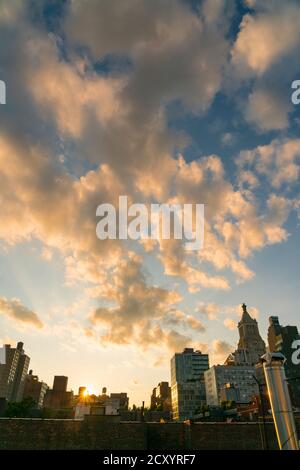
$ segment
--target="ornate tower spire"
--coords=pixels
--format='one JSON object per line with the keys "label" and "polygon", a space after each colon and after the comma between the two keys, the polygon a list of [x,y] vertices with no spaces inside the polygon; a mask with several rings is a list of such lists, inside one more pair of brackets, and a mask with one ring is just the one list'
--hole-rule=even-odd
{"label": "ornate tower spire", "polygon": [[251,317],[247,310],[246,304],[243,302],[242,307],[243,313],[240,322],[238,323],[239,335],[240,337],[237,349],[244,352],[243,356],[245,357],[247,362],[251,364],[256,364],[259,360],[262,355],[265,354],[266,350],[265,344],[263,340],[260,335],[257,322],[254,318]]}
{"label": "ornate tower spire", "polygon": [[243,313],[240,321],[239,324],[242,323],[247,323],[256,322],[256,320],[252,319],[250,315],[247,310],[246,304],[244,303],[243,302],[242,307]]}

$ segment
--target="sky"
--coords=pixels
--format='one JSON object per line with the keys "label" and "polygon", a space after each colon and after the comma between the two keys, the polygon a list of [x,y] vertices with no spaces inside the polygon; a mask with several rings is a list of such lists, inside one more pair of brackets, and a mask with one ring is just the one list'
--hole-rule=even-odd
{"label": "sky", "polygon": [[[243,301],[258,321],[261,334],[266,341],[269,315],[278,315],[282,324],[299,325],[300,217],[299,181],[300,169],[300,106],[293,105],[291,83],[300,77],[300,3],[295,0],[198,0],[104,0],[98,1],[0,0],[0,79],[6,83],[6,104],[0,106],[0,343],[24,342],[25,351],[31,358],[30,369],[51,386],[54,375],[68,375],[70,387],[76,392],[81,385],[98,394],[105,385],[109,392],[128,392],[131,404],[149,403],[150,391],[161,381],[170,380],[170,357],[188,346],[209,354],[210,364],[222,363],[238,342],[237,326]],[[127,195],[130,203],[199,203],[205,206],[204,248],[188,253],[181,240],[99,240],[96,236],[96,207],[104,202],[118,206],[119,195]]]}

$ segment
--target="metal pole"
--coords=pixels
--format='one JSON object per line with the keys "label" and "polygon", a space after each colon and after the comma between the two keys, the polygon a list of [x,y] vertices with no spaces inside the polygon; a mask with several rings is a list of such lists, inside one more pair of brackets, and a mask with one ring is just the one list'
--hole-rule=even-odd
{"label": "metal pole", "polygon": [[141,422],[144,422],[145,418],[144,420],[144,409],[145,403],[146,402],[142,401],[141,414]]}
{"label": "metal pole", "polygon": [[280,353],[267,353],[262,358],[265,376],[272,410],[273,417],[280,449],[283,450],[299,450],[299,445],[292,407],[286,379],[284,367],[285,357]]}
{"label": "metal pole", "polygon": [[259,393],[260,406],[262,415],[263,427],[263,437],[262,441],[263,446],[263,450],[269,450],[267,435],[266,430],[265,410],[263,400],[262,388],[263,386],[258,380],[254,374],[253,377],[257,384],[258,385]]}

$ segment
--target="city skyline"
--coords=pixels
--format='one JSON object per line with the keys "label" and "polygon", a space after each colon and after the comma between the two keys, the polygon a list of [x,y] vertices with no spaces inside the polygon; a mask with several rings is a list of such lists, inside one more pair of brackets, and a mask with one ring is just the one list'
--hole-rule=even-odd
{"label": "city skyline", "polygon": [[[237,346],[237,325],[241,317],[241,303],[246,301],[250,315],[258,320],[262,339],[267,340],[268,316],[278,316],[283,325],[299,325],[300,207],[299,183],[300,167],[300,106],[292,101],[293,83],[300,78],[299,40],[300,8],[298,0],[228,0],[146,0],[96,1],[4,0],[0,2],[0,83],[5,85],[5,99],[0,106],[0,344],[24,342],[35,374],[50,384],[54,375],[68,375],[72,389],[85,385],[96,392],[106,385],[110,390],[127,392],[133,403],[148,400],[154,385],[169,378],[169,360],[175,353],[190,347],[209,355],[211,364],[222,363]],[[204,246],[189,253],[181,239],[97,239],[97,207],[106,203],[118,208],[120,196],[126,196],[130,207],[136,203],[148,208],[152,204],[204,205]]]}
{"label": "city skyline", "polygon": [[[96,383],[91,380],[87,383],[80,381],[74,385],[74,381],[72,380],[72,376],[68,375],[67,371],[62,371],[61,368],[59,374],[56,369],[49,380],[44,380],[43,372],[34,370],[31,362],[29,369],[36,374],[51,388],[53,377],[60,376],[66,376],[68,384],[68,390],[72,391],[75,396],[82,386],[85,388],[86,396],[94,395],[99,396],[103,393],[103,389],[106,389],[110,392],[121,393],[125,392],[129,397],[129,405],[132,409],[133,405],[140,407],[144,401],[146,407],[151,406],[151,391],[153,392],[152,388],[148,390],[146,394],[141,391],[141,400],[135,400],[133,395],[129,389],[121,386],[120,382],[113,386],[109,383]],[[247,344],[251,347],[253,340],[252,334],[247,341],[247,333],[242,329],[240,329],[241,322],[236,327],[236,329],[239,334],[236,342],[233,346],[232,351],[228,351],[227,357],[224,357],[224,360],[216,363],[212,363],[208,354],[208,363],[210,370],[214,366],[223,366],[230,363],[232,361],[237,361],[237,365],[247,362],[252,356],[247,357],[247,355],[238,353],[244,352],[242,348],[248,347]],[[291,347],[291,338],[300,340],[300,337],[296,335],[297,324],[296,326],[285,325],[283,330],[292,329],[291,337],[285,346],[284,352],[288,360],[291,361],[291,357],[294,350]],[[153,388],[154,383],[167,383],[172,384],[172,374],[170,366],[175,357],[176,356],[170,357],[168,375],[163,377],[157,377],[155,382],[153,382],[152,386]],[[241,316],[243,320],[247,322],[249,317],[250,326],[255,319],[250,318],[247,311],[247,307],[244,302],[240,307],[242,312],[243,312]],[[269,347],[270,336],[270,326],[274,320],[274,317],[278,321],[277,317],[271,316],[269,318],[269,324],[268,333],[266,339],[266,346]],[[267,350],[261,350],[249,365],[253,365],[253,371],[258,358]],[[274,350],[275,341],[271,339],[271,346]],[[175,354],[182,356],[182,351],[176,351]],[[30,358],[34,364],[34,359],[28,354]],[[256,331],[260,339],[259,330]],[[230,369],[232,369],[233,365],[229,365]],[[23,346],[23,343],[17,342]],[[288,346],[289,350],[285,350]],[[298,377],[297,372],[295,377]],[[27,348],[26,349],[26,353],[28,353]]]}

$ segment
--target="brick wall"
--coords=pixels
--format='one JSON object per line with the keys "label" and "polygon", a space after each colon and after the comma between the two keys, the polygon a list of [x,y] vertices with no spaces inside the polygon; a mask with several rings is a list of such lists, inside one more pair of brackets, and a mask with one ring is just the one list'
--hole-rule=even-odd
{"label": "brick wall", "polygon": [[3,418],[0,421],[0,449],[34,449],[38,450],[43,449],[97,449],[102,450],[109,449],[114,450],[118,449],[123,450],[137,450],[146,448],[146,438],[145,425],[142,423],[115,423],[91,421],[59,420],[54,420]]}
{"label": "brick wall", "polygon": [[[111,422],[107,420],[96,419],[81,421],[69,420],[0,418],[0,449],[88,449],[111,450],[182,450],[239,449],[262,449],[259,423],[200,423],[196,424],[168,423]],[[278,449],[275,432],[273,424],[267,424],[267,432],[270,449]],[[298,431],[300,436],[300,427],[298,422]]]}
{"label": "brick wall", "polygon": [[[191,425],[190,440],[190,445],[192,449],[199,450],[243,450],[262,449],[262,439],[261,435],[262,431],[262,425],[255,423],[227,423],[219,422],[217,423],[199,423]],[[277,437],[273,423],[268,423],[266,426],[266,431],[269,449],[278,449]]]}
{"label": "brick wall", "polygon": [[189,432],[189,426],[182,423],[147,423],[147,441],[148,449],[155,450],[183,450],[188,448],[188,442],[187,435]]}

